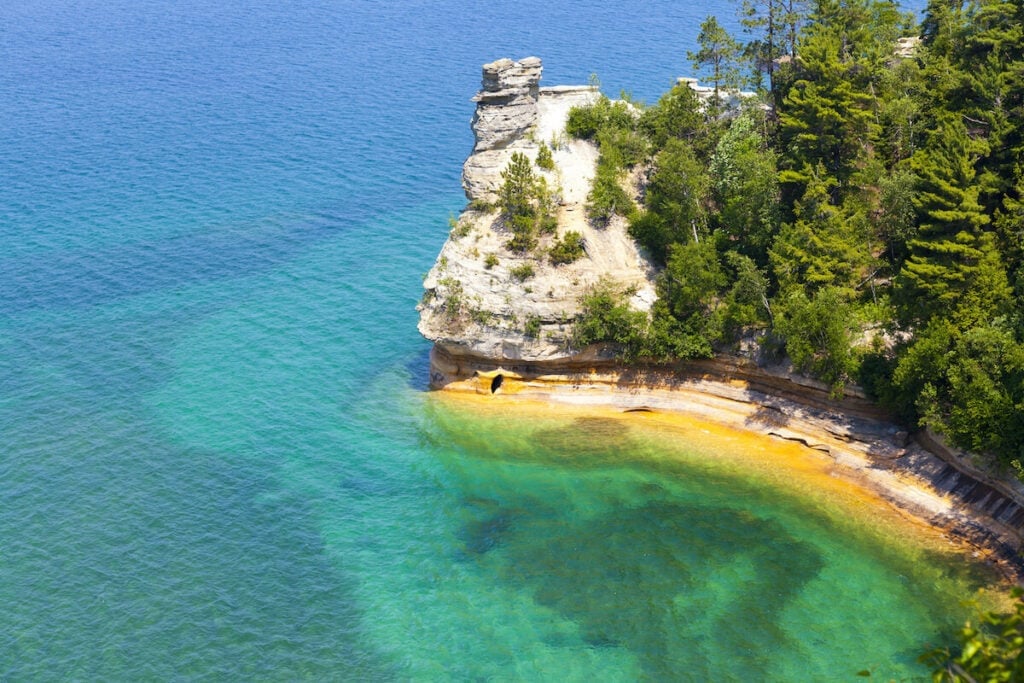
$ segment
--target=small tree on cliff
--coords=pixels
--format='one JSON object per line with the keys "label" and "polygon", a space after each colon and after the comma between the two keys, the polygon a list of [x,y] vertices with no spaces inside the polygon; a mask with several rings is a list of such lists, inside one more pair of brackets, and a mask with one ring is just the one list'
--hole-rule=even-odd
{"label": "small tree on cliff", "polygon": [[523,154],[519,152],[514,152],[508,165],[501,173],[504,182],[499,191],[499,204],[505,218],[513,221],[518,217],[533,217],[534,211],[532,200],[534,193],[535,178],[529,159]]}
{"label": "small tree on cliff", "polygon": [[523,252],[529,251],[536,246],[538,231],[545,233],[553,233],[557,224],[552,215],[554,197],[544,178],[534,174],[530,160],[522,153],[514,152],[509,164],[501,173],[504,182],[499,190],[498,202],[502,212],[502,218],[514,234],[506,245],[514,251]]}

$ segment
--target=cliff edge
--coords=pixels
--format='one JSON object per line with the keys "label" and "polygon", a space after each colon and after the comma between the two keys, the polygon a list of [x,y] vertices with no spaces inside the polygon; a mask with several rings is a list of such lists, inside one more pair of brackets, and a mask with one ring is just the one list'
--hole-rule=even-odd
{"label": "cliff edge", "polygon": [[[593,142],[567,139],[563,132],[570,108],[591,103],[600,96],[596,86],[539,87],[542,70],[541,60],[531,57],[515,62],[503,59],[484,65],[481,91],[473,99],[478,103],[472,122],[476,145],[463,167],[463,184],[470,206],[457,218],[436,262],[424,281],[425,294],[420,305],[419,332],[450,354],[475,356],[496,361],[567,361],[579,354],[570,344],[572,324],[579,311],[578,299],[583,291],[605,276],[636,288],[631,304],[639,310],[648,310],[655,299],[653,266],[629,237],[625,219],[618,217],[599,229],[587,221],[585,207],[599,152]],[[537,248],[525,254],[508,247],[511,231],[494,207],[503,180],[502,173],[517,152],[526,156],[533,165],[532,172],[550,188],[554,202],[557,227],[552,234],[542,235]],[[582,235],[584,255],[571,263],[554,264],[543,255],[546,248],[571,231]],[[553,168],[542,168],[535,163],[543,145],[550,153]]]}
{"label": "cliff edge", "polygon": [[[432,342],[430,386],[484,395],[515,395],[549,401],[609,405],[626,410],[668,410],[686,412],[751,431],[798,442],[822,452],[900,506],[980,548],[993,549],[1012,575],[1024,577],[1020,553],[1024,536],[1024,486],[978,468],[968,455],[951,450],[925,431],[911,437],[853,385],[837,398],[825,383],[794,373],[788,363],[767,363],[758,358],[730,355],[669,366],[626,366],[606,343],[577,349],[572,343],[572,327],[580,311],[579,298],[589,287],[607,277],[631,289],[631,308],[648,312],[656,299],[655,267],[629,236],[625,219],[617,216],[601,226],[587,220],[586,205],[599,154],[593,142],[568,139],[564,132],[570,108],[595,102],[601,95],[594,86],[540,87],[542,61],[532,56],[516,62],[505,58],[485,65],[472,126],[476,143],[463,168],[463,185],[470,204],[457,220],[425,282],[418,330]],[[530,250],[511,249],[512,228],[496,207],[507,169],[517,154],[526,156],[535,177],[551,190],[555,227]],[[574,231],[582,237],[583,255],[571,263],[552,263],[549,246]],[[641,177],[629,179],[635,200],[643,191]],[[552,163],[537,165],[542,152]]]}

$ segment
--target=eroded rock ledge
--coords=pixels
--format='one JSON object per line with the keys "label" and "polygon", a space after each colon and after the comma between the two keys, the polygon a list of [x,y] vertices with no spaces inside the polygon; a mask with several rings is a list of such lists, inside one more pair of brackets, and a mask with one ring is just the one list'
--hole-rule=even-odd
{"label": "eroded rock ledge", "polygon": [[748,358],[726,356],[669,367],[625,367],[610,357],[610,350],[597,346],[558,362],[499,361],[436,344],[431,352],[431,387],[506,400],[513,397],[577,405],[611,406],[625,411],[680,412],[764,435],[796,442],[830,456],[836,462],[836,476],[846,476],[880,494],[898,507],[944,530],[951,538],[974,548],[977,554],[999,568],[1009,580],[1024,582],[1024,491],[1021,486],[977,468],[969,455],[947,447],[939,437],[926,431],[911,434],[888,420],[882,410],[854,388],[838,399],[831,397],[827,385],[790,372],[785,366],[763,366]]}
{"label": "eroded rock ledge", "polygon": [[[853,387],[836,400],[820,382],[746,357],[727,356],[670,367],[624,367],[604,345],[574,350],[569,342],[581,292],[605,276],[634,287],[633,307],[647,311],[655,299],[653,266],[635,246],[621,218],[598,230],[585,219],[585,203],[599,152],[590,142],[566,139],[563,133],[569,108],[594,101],[599,93],[591,86],[539,87],[543,67],[537,57],[514,62],[505,58],[484,66],[473,126],[475,145],[463,168],[463,185],[472,207],[496,201],[502,171],[516,151],[535,161],[541,143],[553,149],[554,170],[534,169],[557,192],[559,234],[572,229],[584,235],[586,256],[573,264],[553,266],[534,255],[515,254],[504,247],[509,235],[495,211],[468,208],[459,218],[424,283],[425,294],[420,307],[420,333],[435,343],[431,358],[431,387],[501,398],[510,396],[639,410],[683,412],[774,437],[800,442],[835,459],[837,476],[853,477],[903,508],[975,546],[1017,581],[1024,579],[1024,486],[976,467],[969,456],[950,449],[927,431],[911,435],[889,421],[884,412]],[[528,279],[514,276],[526,264],[535,271]]]}

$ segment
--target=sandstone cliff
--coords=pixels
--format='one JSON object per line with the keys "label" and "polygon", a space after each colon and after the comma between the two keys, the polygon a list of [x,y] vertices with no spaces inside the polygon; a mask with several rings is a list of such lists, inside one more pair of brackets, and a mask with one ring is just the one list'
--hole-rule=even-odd
{"label": "sandstone cliff", "polygon": [[[586,220],[585,203],[599,152],[591,142],[567,139],[563,131],[570,107],[590,103],[600,95],[593,86],[539,87],[542,67],[538,58],[527,58],[516,62],[504,59],[483,66],[482,89],[474,99],[478,106],[472,122],[476,144],[463,169],[463,183],[471,207],[462,213],[424,282],[425,294],[420,307],[420,332],[439,346],[455,354],[469,354],[495,360],[566,360],[578,353],[568,345],[572,322],[579,311],[577,300],[585,288],[606,276],[638,288],[632,302],[637,309],[647,310],[654,301],[653,268],[628,236],[625,221],[620,218],[599,229]],[[495,201],[504,170],[516,151],[534,161],[542,144],[551,148],[555,170],[533,169],[554,190],[557,202],[558,234],[542,238],[540,248],[529,254],[518,254],[505,247],[510,235],[495,211],[471,208]],[[544,246],[570,230],[583,234],[585,256],[571,264],[552,265],[542,256]],[[528,265],[534,274],[523,277],[523,268]]]}

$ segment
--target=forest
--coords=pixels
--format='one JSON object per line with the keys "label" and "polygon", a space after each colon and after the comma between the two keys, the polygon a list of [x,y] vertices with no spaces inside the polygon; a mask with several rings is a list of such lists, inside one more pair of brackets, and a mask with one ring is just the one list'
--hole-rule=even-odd
{"label": "forest", "polygon": [[[657,283],[659,297],[650,315],[629,309],[627,293],[609,281],[584,293],[575,343],[615,342],[625,361],[671,363],[751,346],[771,358],[789,358],[797,369],[826,381],[838,395],[847,383],[857,383],[905,425],[930,427],[955,444],[1024,477],[1024,0],[931,0],[920,23],[884,0],[747,0],[742,7],[743,35],[733,37],[711,16],[700,26],[699,50],[687,56],[714,89],[702,97],[682,82],[649,107],[625,95],[571,111],[565,132],[597,143],[601,154],[587,204],[588,218],[598,224],[618,214],[628,219],[630,233],[662,268]],[[741,88],[755,95],[738,98]]]}

